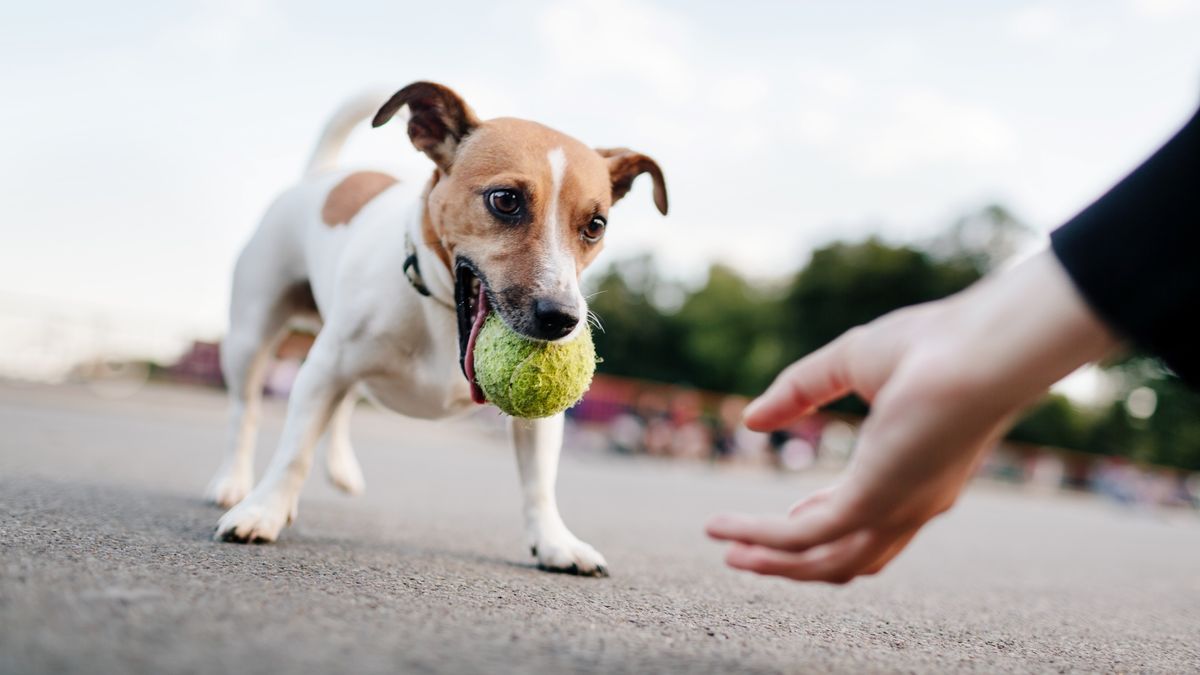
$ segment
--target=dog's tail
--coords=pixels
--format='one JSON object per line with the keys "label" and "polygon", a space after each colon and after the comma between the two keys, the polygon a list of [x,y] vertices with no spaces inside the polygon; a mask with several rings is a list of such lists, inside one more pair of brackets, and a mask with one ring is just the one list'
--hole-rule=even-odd
{"label": "dog's tail", "polygon": [[362,93],[345,102],[333,115],[325,127],[305,170],[306,175],[336,167],[339,154],[350,134],[359,122],[373,116],[393,92],[380,89]]}

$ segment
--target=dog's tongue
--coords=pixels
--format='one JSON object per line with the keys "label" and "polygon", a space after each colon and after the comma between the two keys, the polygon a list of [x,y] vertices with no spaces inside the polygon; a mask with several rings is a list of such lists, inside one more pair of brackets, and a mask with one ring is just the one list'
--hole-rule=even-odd
{"label": "dog's tongue", "polygon": [[478,404],[483,404],[488,401],[476,380],[474,365],[474,351],[477,338],[490,310],[483,284],[481,283],[476,305],[476,311],[468,339],[464,361],[464,368],[466,376],[470,384],[472,400]]}

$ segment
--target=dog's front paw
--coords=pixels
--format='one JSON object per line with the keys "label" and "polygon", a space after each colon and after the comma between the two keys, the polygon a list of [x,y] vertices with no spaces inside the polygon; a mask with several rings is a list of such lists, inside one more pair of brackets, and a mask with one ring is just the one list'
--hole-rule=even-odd
{"label": "dog's front paw", "polygon": [[218,523],[213,540],[240,543],[268,543],[276,541],[281,530],[295,518],[295,508],[282,507],[273,500],[260,500],[252,497],[243,500],[222,516]]}
{"label": "dog's front paw", "polygon": [[246,472],[232,471],[226,471],[222,469],[210,482],[205,492],[205,496],[208,501],[224,508],[228,509],[233,507],[243,500],[252,488],[253,477]]}
{"label": "dog's front paw", "polygon": [[568,531],[552,535],[543,535],[534,539],[535,543],[531,544],[531,553],[537,560],[539,569],[551,572],[600,577],[608,577],[608,568],[604,557],[590,545],[580,540]]}

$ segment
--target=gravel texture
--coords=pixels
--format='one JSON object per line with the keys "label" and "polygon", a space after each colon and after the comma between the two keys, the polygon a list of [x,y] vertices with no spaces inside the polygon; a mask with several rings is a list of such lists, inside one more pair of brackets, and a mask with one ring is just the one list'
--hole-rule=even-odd
{"label": "gravel texture", "polygon": [[[1088,497],[1034,495],[1000,486],[977,485],[951,514],[937,521],[882,575],[841,588],[790,583],[732,572],[720,565],[721,548],[701,536],[705,516],[721,509],[779,510],[829,476],[784,476],[758,471],[566,453],[559,482],[561,508],[570,527],[607,556],[613,577],[597,579],[545,574],[533,568],[522,543],[515,464],[494,423],[419,423],[365,408],[356,417],[353,437],[367,476],[367,495],[345,498],[328,486],[319,468],[308,483],[297,523],[274,545],[245,546],[209,540],[220,511],[198,499],[226,439],[223,398],[217,392],[153,386],[116,401],[84,389],[2,385],[0,389],[0,673],[649,672],[1200,672],[1200,519],[1191,514],[1163,515],[1122,509]],[[271,402],[264,427],[260,468],[273,448],[283,405]]]}

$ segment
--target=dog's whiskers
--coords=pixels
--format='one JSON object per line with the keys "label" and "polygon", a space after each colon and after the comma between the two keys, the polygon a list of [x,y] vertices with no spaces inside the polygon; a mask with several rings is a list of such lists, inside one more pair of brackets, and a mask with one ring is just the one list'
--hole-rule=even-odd
{"label": "dog's whiskers", "polygon": [[589,309],[587,313],[587,322],[601,332],[605,332],[600,317],[593,311]]}

